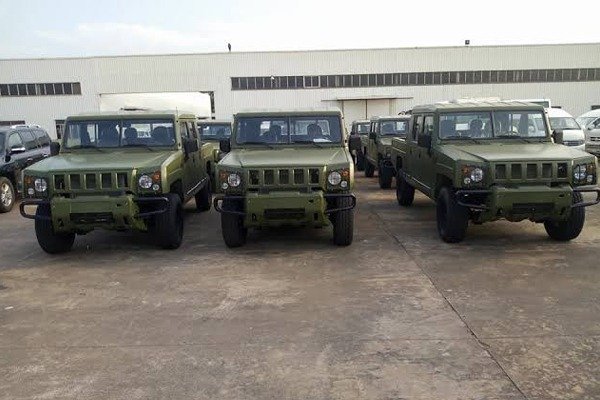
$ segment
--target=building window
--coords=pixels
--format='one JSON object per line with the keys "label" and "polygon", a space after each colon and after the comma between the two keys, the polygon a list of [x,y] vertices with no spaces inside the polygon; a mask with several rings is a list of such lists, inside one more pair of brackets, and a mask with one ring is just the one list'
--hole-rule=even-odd
{"label": "building window", "polygon": [[0,96],[33,96],[56,95],[81,95],[81,86],[79,82],[75,82],[73,83],[29,83],[7,84],[0,84]]}

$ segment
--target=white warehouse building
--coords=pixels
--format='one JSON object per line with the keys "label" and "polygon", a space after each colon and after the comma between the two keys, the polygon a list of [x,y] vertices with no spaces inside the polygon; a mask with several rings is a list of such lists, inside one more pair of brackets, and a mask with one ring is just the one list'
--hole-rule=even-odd
{"label": "white warehouse building", "polygon": [[577,116],[600,105],[600,44],[561,44],[557,45],[481,46],[312,51],[242,52],[198,54],[121,56],[38,59],[0,59],[0,124],[28,123],[41,125],[56,137],[66,116],[99,109],[102,94],[150,92],[207,92],[213,95],[213,116],[219,119],[230,119],[233,113],[244,109],[339,107],[345,113],[346,123],[376,115],[396,114],[419,104],[465,97],[499,97],[505,99],[550,99],[553,104]]}

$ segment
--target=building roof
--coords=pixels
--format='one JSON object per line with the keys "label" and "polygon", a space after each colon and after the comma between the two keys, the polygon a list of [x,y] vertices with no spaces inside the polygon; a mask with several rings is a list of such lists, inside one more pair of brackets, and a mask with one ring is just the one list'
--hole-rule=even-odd
{"label": "building roof", "polygon": [[421,105],[413,107],[412,112],[450,112],[454,111],[458,112],[463,111],[496,110],[529,110],[544,111],[543,106],[531,103],[516,101],[453,101],[449,102],[444,102],[426,105]]}

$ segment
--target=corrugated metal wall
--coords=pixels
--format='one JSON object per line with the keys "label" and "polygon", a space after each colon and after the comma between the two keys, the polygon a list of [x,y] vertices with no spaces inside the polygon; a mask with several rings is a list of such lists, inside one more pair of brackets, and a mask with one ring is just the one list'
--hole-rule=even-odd
{"label": "corrugated metal wall", "polygon": [[291,52],[234,53],[114,57],[14,60],[0,60],[0,83],[81,82],[82,96],[0,97],[0,120],[24,119],[29,123],[40,123],[54,136],[54,119],[62,119],[71,114],[98,109],[98,94],[105,93],[174,91],[214,91],[217,118],[228,118],[238,110],[254,108],[296,108],[342,105],[328,100],[341,97],[384,96],[407,98],[394,100],[389,107],[395,110],[407,109],[417,104],[461,97],[551,98],[555,104],[576,115],[589,110],[592,104],[600,104],[600,82],[450,85],[442,86],[383,87],[247,91],[232,91],[230,77],[236,76],[307,75],[503,69],[586,68],[600,68],[600,44],[559,45],[385,49]]}

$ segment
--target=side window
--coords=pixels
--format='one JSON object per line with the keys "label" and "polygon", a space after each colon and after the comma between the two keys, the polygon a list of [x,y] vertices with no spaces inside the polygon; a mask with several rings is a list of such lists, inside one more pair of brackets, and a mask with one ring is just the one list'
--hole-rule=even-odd
{"label": "side window", "polygon": [[26,148],[28,150],[30,150],[35,149],[39,147],[37,142],[32,132],[28,130],[24,130],[19,132]]}
{"label": "side window", "polygon": [[40,146],[45,147],[50,145],[51,141],[50,137],[44,131],[40,130],[34,130],[34,133],[38,142]]}
{"label": "side window", "polygon": [[411,135],[412,142],[417,140],[418,133],[422,132],[423,122],[423,118],[422,114],[417,116],[413,117],[413,125]]}
{"label": "side window", "polygon": [[195,122],[188,121],[187,123],[189,132],[190,138],[196,139],[198,138],[197,127],[197,126]]}
{"label": "side window", "polygon": [[426,115],[424,119],[424,125],[423,134],[431,136],[434,131],[434,117],[431,115]]}
{"label": "side window", "polygon": [[21,138],[18,133],[14,132],[9,136],[7,146],[8,149],[11,149],[15,147],[23,147],[23,142]]}
{"label": "side window", "polygon": [[189,134],[188,130],[187,123],[183,122],[180,122],[180,132],[183,140],[184,139],[189,139]]}

